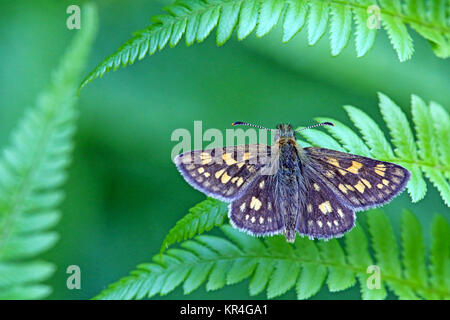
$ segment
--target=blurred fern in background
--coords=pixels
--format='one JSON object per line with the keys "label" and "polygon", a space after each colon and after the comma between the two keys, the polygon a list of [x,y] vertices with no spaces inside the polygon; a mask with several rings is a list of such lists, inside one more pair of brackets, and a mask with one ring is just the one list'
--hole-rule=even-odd
{"label": "blurred fern in background", "polygon": [[63,197],[62,186],[67,177],[67,168],[70,162],[73,148],[73,137],[76,127],[77,111],[75,107],[76,92],[81,73],[84,68],[96,31],[96,10],[91,4],[84,7],[84,22],[82,30],[78,33],[62,59],[59,67],[53,75],[49,86],[37,99],[36,106],[27,111],[18,128],[13,134],[11,145],[4,149],[0,162],[0,299],[33,299],[44,298],[50,294],[52,288],[42,283],[55,272],[55,264],[39,260],[38,256],[55,244],[59,236],[50,229],[58,223],[61,215],[57,208]]}

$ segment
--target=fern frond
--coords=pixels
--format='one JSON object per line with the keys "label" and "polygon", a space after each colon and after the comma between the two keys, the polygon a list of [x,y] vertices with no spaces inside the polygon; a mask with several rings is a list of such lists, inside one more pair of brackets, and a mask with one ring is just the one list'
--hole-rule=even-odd
{"label": "fern frond", "polygon": [[214,227],[222,225],[228,212],[228,204],[209,197],[208,199],[201,202],[189,210],[189,213],[176,223],[176,224],[169,232],[165,238],[161,247],[161,252],[162,252],[171,245],[194,237],[194,236],[210,230]]}
{"label": "fern frond", "polygon": [[[245,234],[227,225],[221,227],[225,237],[202,235],[182,243],[180,248],[170,249],[164,254],[155,255],[153,263],[141,265],[128,276],[111,285],[97,296],[96,299],[133,299],[150,298],[158,294],[166,295],[182,284],[185,295],[189,294],[206,282],[206,290],[215,290],[250,278],[249,291],[252,296],[265,290],[269,299],[279,296],[295,287],[298,299],[304,299],[318,293],[325,280],[330,291],[341,291],[353,286],[358,278],[364,299],[382,299],[386,297],[386,284],[402,299],[414,297],[424,298],[433,297],[450,298],[450,289],[447,276],[450,251],[448,249],[448,224],[440,215],[436,216],[433,226],[431,257],[431,278],[423,270],[423,256],[415,257],[415,253],[421,253],[424,246],[421,235],[416,239],[412,239],[417,235],[417,225],[402,228],[402,241],[405,269],[401,264],[395,237],[386,216],[381,211],[374,211],[369,214],[369,230],[372,235],[372,248],[375,253],[373,257],[369,250],[366,237],[361,227],[357,226],[344,237],[345,247],[337,240],[320,242],[298,237],[293,246],[280,236],[268,237],[263,240]],[[381,282],[378,288],[369,287],[366,282],[372,274],[367,270],[374,262],[380,268]],[[404,221],[410,222],[414,218],[408,213],[404,213]],[[407,275],[414,270],[421,274],[412,278]],[[418,244],[419,248],[412,248],[411,244]]]}
{"label": "fern frond", "polygon": [[0,299],[26,299],[46,297],[51,291],[51,287],[39,283],[49,278],[55,270],[55,266],[47,262],[28,260],[34,258],[54,245],[58,238],[57,234],[49,230],[57,224],[60,214],[56,209],[62,199],[61,187],[66,179],[73,143],[72,139],[75,129],[76,112],[74,105],[78,82],[87,57],[96,28],[96,12],[94,7],[88,5],[83,9],[85,20],[82,31],[76,36],[71,46],[66,53],[48,88],[38,99],[35,107],[28,111],[13,135],[11,145],[4,150],[0,162]]}
{"label": "fern frond", "polygon": [[395,151],[375,121],[362,111],[352,106],[345,106],[348,115],[354,124],[359,129],[361,137],[350,128],[331,118],[319,117],[315,119],[320,122],[328,121],[333,122],[335,126],[326,128],[331,135],[317,130],[309,130],[300,132],[312,145],[344,151],[360,155],[372,157],[382,161],[397,163],[408,169],[411,173],[411,178],[407,187],[413,203],[423,199],[426,193],[426,183],[423,177],[422,172],[429,179],[438,190],[446,205],[450,207],[450,185],[448,179],[450,175],[450,164],[449,147],[450,127],[449,116],[443,107],[432,101],[428,106],[419,96],[412,95],[412,112],[417,140],[415,138],[409,122],[405,114],[391,99],[380,93],[380,111],[391,134]]}
{"label": "fern frond", "polygon": [[308,27],[308,42],[312,46],[324,35],[329,23],[331,50],[332,55],[338,55],[348,43],[352,29],[352,16],[356,25],[355,38],[357,57],[365,55],[373,45],[377,31],[376,24],[368,28],[368,20],[381,20],[381,24],[387,33],[400,61],[404,61],[410,58],[413,52],[413,43],[406,26],[411,27],[431,43],[435,54],[442,58],[450,57],[450,27],[448,21],[449,3],[441,0],[437,7],[424,5],[432,2],[421,0],[416,1],[386,0],[379,0],[379,17],[376,16],[376,12],[368,13],[368,8],[374,5],[374,1],[364,0],[190,0],[178,0],[164,8],[166,14],[152,17],[150,26],[138,32],[115,52],[102,61],[82,82],[81,87],[110,71],[133,63],[168,46],[173,47],[179,43],[183,35],[188,46],[196,42],[202,42],[217,25],[216,37],[218,46],[224,44],[231,36],[234,30],[237,29],[237,38],[241,40],[247,37],[256,29],[256,36],[261,37],[265,35],[279,22],[282,26],[282,42],[288,42],[306,23]]}

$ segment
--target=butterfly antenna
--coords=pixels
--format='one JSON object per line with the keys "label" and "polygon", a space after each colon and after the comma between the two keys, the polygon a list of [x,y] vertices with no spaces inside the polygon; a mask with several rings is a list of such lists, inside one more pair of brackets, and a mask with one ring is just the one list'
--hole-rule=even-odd
{"label": "butterfly antenna", "polygon": [[323,122],[318,124],[317,124],[306,127],[296,130],[297,131],[302,131],[304,130],[313,128],[327,125],[328,126],[333,126],[335,125],[331,122]]}
{"label": "butterfly antenna", "polygon": [[272,130],[274,129],[269,129],[265,127],[258,125],[256,125],[244,122],[238,121],[237,122],[233,122],[232,125],[234,126],[239,125],[243,125],[257,128],[262,129],[268,130]]}

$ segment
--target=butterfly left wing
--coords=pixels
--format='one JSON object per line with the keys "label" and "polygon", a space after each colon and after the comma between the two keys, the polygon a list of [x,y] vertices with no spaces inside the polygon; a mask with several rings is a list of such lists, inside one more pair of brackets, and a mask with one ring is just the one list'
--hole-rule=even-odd
{"label": "butterfly left wing", "polygon": [[189,151],[176,156],[174,161],[178,169],[187,182],[195,188],[209,196],[223,201],[230,202],[241,196],[246,189],[258,175],[261,170],[266,164],[270,162],[271,149],[269,146],[261,144],[250,144],[248,145],[242,145],[204,150]]}
{"label": "butterfly left wing", "polygon": [[276,199],[276,177],[273,175],[259,175],[252,183],[241,197],[235,200],[230,204],[229,215],[230,221],[233,226],[250,234],[259,236],[276,234],[282,232],[285,227],[284,217],[278,207],[278,199]]}
{"label": "butterfly left wing", "polygon": [[337,151],[323,148],[310,147],[304,149],[308,157],[309,162],[306,166],[309,174],[328,187],[343,205],[353,210],[359,211],[382,205],[390,201],[402,191],[404,190],[409,179],[410,175],[409,171],[402,167],[392,163],[380,161],[374,159]]}

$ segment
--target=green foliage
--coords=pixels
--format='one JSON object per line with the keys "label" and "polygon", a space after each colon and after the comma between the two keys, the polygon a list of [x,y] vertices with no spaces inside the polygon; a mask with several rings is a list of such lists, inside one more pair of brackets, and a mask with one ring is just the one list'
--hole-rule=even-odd
{"label": "green foliage", "polygon": [[161,249],[161,253],[168,247],[173,244],[188,239],[193,238],[194,236],[210,230],[214,227],[222,225],[228,212],[228,204],[222,202],[211,198],[208,199],[199,203],[188,211],[190,212],[180,220],[177,223],[169,232],[163,242]]}
{"label": "green foliage", "polygon": [[448,180],[450,173],[450,163],[449,144],[450,128],[449,115],[443,107],[434,102],[428,105],[418,96],[413,95],[411,109],[413,123],[415,127],[416,139],[405,114],[391,99],[380,93],[380,110],[390,132],[395,150],[392,149],[391,145],[376,122],[361,110],[351,106],[344,107],[353,123],[359,129],[360,135],[348,127],[333,119],[322,117],[315,118],[318,122],[331,121],[336,126],[327,128],[331,135],[317,130],[305,130],[300,133],[312,144],[318,146],[357,154],[399,164],[411,171],[411,178],[407,187],[413,203],[423,199],[426,193],[426,183],[423,177],[422,171],[438,190],[445,203],[450,207],[450,186]]}
{"label": "green foliage", "polygon": [[96,28],[95,22],[96,12],[92,6],[86,6],[84,10],[85,22],[82,29],[63,58],[60,67],[54,72],[49,88],[39,96],[35,107],[28,111],[13,135],[11,146],[5,149],[0,160],[0,299],[34,299],[46,297],[52,290],[49,286],[41,284],[55,272],[55,266],[47,262],[31,260],[54,245],[58,238],[57,233],[48,230],[57,224],[61,214],[56,209],[63,197],[61,188],[67,176],[67,170],[73,145],[72,139],[75,129],[76,111],[74,107],[75,96],[79,79],[87,57]]}
{"label": "green foliage", "polygon": [[[325,34],[328,24],[330,27],[331,55],[338,55],[348,43],[352,30],[352,16],[355,21],[355,43],[358,57],[364,56],[373,45],[377,33],[375,11],[369,12],[368,8],[376,2],[367,0],[178,0],[163,9],[168,13],[151,17],[152,24],[143,30],[137,32],[113,54],[101,62],[84,80],[81,87],[110,71],[133,63],[138,59],[143,59],[147,54],[151,55],[167,46],[173,47],[178,44],[184,34],[187,46],[197,42],[202,42],[217,27],[216,37],[218,46],[224,44],[231,36],[235,28],[239,40],[246,38],[256,29],[256,36],[261,37],[267,34],[277,23],[281,24],[283,32],[282,41],[287,42],[306,25],[308,29],[308,43],[313,46]],[[413,44],[406,25],[413,29],[430,42],[436,55],[443,58],[450,57],[450,28],[447,21],[448,1],[420,1],[382,0],[378,3],[380,11],[381,24],[387,33],[400,61],[405,61],[411,57],[413,52]],[[367,26],[368,21],[373,21],[373,29]]]}
{"label": "green foliage", "polygon": [[[363,299],[384,299],[387,285],[400,299],[419,298],[431,299],[436,298],[450,299],[449,272],[450,254],[448,237],[450,233],[450,226],[439,214],[434,218],[429,270],[426,267],[422,232],[416,218],[409,212],[403,212],[401,236],[402,254],[400,259],[396,238],[385,214],[377,210],[368,213],[368,229],[371,235],[373,255],[369,249],[367,237],[361,227],[357,226],[344,237],[345,246],[335,239],[326,242],[297,237],[294,245],[288,244],[282,236],[267,237],[262,240],[245,234],[227,225],[221,228],[226,237],[202,235],[182,243],[180,248],[169,249],[165,254],[155,255],[153,263],[142,264],[128,276],[111,285],[95,298],[100,299],[140,299],[158,294],[165,295],[182,285],[185,294],[189,294],[206,282],[206,290],[215,290],[250,278],[249,287],[250,296],[266,291],[268,298],[274,298],[294,288],[299,299],[309,298],[319,291],[325,281],[330,291],[342,291],[354,285],[358,278]],[[375,263],[380,269],[381,282],[379,288],[370,289],[367,284],[370,276],[374,273],[367,268]]]}

